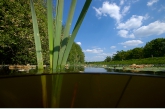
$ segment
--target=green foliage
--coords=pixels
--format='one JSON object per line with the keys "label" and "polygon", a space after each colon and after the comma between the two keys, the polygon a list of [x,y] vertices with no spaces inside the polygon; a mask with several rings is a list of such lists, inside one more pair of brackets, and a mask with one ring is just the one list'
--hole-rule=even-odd
{"label": "green foliage", "polygon": [[115,61],[127,60],[134,59],[140,59],[152,57],[161,57],[165,56],[165,38],[159,38],[155,39],[147,43],[146,44],[145,46],[140,48],[138,47],[135,48],[130,50],[125,51],[121,50],[122,51],[117,51],[117,55],[116,53],[113,57],[114,62]]}
{"label": "green foliage", "polygon": [[82,51],[81,47],[79,45],[74,42],[72,46],[71,50],[69,54],[69,56],[67,60],[67,61],[69,64],[73,64],[84,63],[84,59],[85,55],[84,54]]}
{"label": "green foliage", "polygon": [[[0,6],[3,8],[0,8],[0,22],[1,20],[0,27],[0,37],[1,35],[0,42],[0,64],[37,64],[36,57],[34,39],[33,33],[32,18],[30,8],[30,4],[29,0],[4,0],[0,2]],[[39,28],[41,41],[44,64],[49,64],[49,53],[48,34],[47,19],[47,15],[46,2],[41,0],[33,0],[37,17],[38,25]],[[80,59],[81,57],[80,62],[84,62],[84,55],[81,50],[80,54],[69,53],[75,55],[74,57],[81,54]],[[74,60],[69,59],[69,62],[74,62],[75,58],[71,58]],[[80,49],[77,46],[76,49]],[[63,28],[64,30],[64,25]]]}
{"label": "green foliage", "polygon": [[131,50],[126,54],[128,54],[126,58],[127,59],[139,59],[143,58],[143,48],[142,47],[140,48],[137,47]]}
{"label": "green foliage", "polygon": [[56,10],[55,25],[55,34],[53,38],[53,43],[54,41],[53,46],[53,72],[57,72],[56,71],[57,68],[56,68],[58,64],[58,59],[60,50],[61,38],[62,23],[63,10],[64,0],[56,0]]}
{"label": "green foliage", "polygon": [[146,44],[143,50],[144,54],[145,59],[146,58],[149,57],[158,57],[165,56],[165,38],[159,38],[155,39],[151,41]]}
{"label": "green foliage", "polygon": [[104,62],[90,62],[90,64],[91,64],[104,65],[102,64],[107,65],[125,65],[140,64],[165,64],[165,57],[152,57],[154,58],[149,57],[151,58],[137,59],[133,59],[120,61],[116,61]]}
{"label": "green foliage", "polygon": [[78,31],[83,21],[89,7],[92,0],[86,0],[82,10],[81,11],[80,15],[79,16],[75,26],[72,33],[71,37],[70,37],[68,42],[66,46],[66,48],[64,54],[65,54],[62,60],[62,65],[65,65],[69,55],[69,53],[71,49],[73,43]]}
{"label": "green foliage", "polygon": [[108,55],[104,61],[105,62],[110,62],[111,61],[111,57],[109,56]]}
{"label": "green foliage", "polygon": [[49,43],[49,49],[50,63],[50,68],[52,68],[53,56],[53,42],[54,30],[53,32],[54,28],[53,25],[54,27],[53,22],[53,13],[52,15],[53,11],[52,0],[47,0],[47,14],[48,28]]}
{"label": "green foliage", "polygon": [[38,69],[43,69],[43,62],[42,53],[41,44],[39,32],[38,26],[37,19],[35,11],[34,5],[32,0],[30,0],[30,4],[32,16],[33,24],[34,38],[35,46],[36,50],[37,62]]}
{"label": "green foliage", "polygon": [[61,41],[61,46],[59,56],[58,65],[61,65],[63,57],[64,57],[64,52],[66,48],[66,46],[68,42],[68,38],[70,29],[72,22],[73,17],[76,5],[77,0],[72,0],[70,7],[70,10],[69,11],[67,20],[65,28],[62,29],[62,35],[63,33]]}
{"label": "green foliage", "polygon": [[29,59],[32,54],[35,58],[35,50],[33,41],[34,43],[34,38],[32,34],[33,30],[31,20],[31,15],[29,6],[29,1],[15,1],[5,0],[0,3],[2,8],[0,8],[1,17],[0,18],[1,22],[0,27],[0,37],[1,35],[0,42],[0,55],[1,57],[0,62],[2,62],[6,64],[11,64],[32,63],[36,63],[36,58],[34,59],[32,56],[31,60],[26,60]]}
{"label": "green foliage", "polygon": [[138,47],[135,48],[130,50],[125,51],[121,50],[122,51],[117,51],[117,53],[113,55],[112,60],[113,61],[108,62],[107,59],[109,57],[105,57],[107,58],[102,62],[92,62],[90,63],[97,64],[103,64],[112,65],[125,64],[123,65],[130,64],[165,64],[165,38],[159,38],[155,39],[150,41],[151,42],[146,43],[146,45],[145,46],[140,48]]}

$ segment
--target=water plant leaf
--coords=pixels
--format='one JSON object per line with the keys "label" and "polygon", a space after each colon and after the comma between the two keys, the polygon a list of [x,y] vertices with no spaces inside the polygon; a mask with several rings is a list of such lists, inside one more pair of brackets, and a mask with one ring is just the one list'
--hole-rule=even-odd
{"label": "water plant leaf", "polygon": [[64,53],[64,57],[63,57],[61,65],[65,65],[68,57],[69,55],[69,53],[71,49],[73,43],[77,33],[82,23],[88,9],[92,0],[86,0],[86,1],[80,14],[75,26],[73,31],[71,37],[70,37],[68,42]]}
{"label": "water plant leaf", "polygon": [[46,80],[47,82],[46,77],[45,75],[42,75],[41,78],[42,92],[43,104],[44,109],[45,108],[49,107],[48,106],[47,100],[48,102],[47,95],[47,91],[46,82],[47,84]]}
{"label": "water plant leaf", "polygon": [[53,56],[53,72],[56,72],[57,68],[58,57],[60,49],[60,45],[61,35],[62,26],[62,22],[63,8],[64,0],[57,0],[56,7],[56,12],[55,27],[55,32],[54,41]]}
{"label": "water plant leaf", "polygon": [[52,0],[47,0],[47,17],[48,21],[47,19],[48,23],[48,29],[49,43],[49,48],[50,62],[50,69],[52,69],[53,55],[53,37],[54,35],[53,28],[54,30],[53,25],[53,11]]}
{"label": "water plant leaf", "polygon": [[32,13],[33,27],[34,34],[35,46],[36,50],[37,60],[38,69],[43,69],[43,61],[42,54],[41,43],[40,39],[39,30],[38,26],[37,19],[35,11],[34,5],[32,0],[30,0],[31,12]]}
{"label": "water plant leaf", "polygon": [[69,35],[71,25],[74,13],[76,5],[77,0],[72,0],[70,7],[70,9],[68,15],[67,22],[65,27],[64,32],[62,39],[60,53],[59,54],[58,65],[61,65],[62,60],[64,53],[68,40],[68,38],[67,38]]}

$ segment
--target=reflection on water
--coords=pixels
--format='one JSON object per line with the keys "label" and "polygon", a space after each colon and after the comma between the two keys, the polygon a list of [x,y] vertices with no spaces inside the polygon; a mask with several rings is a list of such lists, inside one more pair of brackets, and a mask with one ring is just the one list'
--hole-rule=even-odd
{"label": "reflection on water", "polygon": [[94,72],[92,73],[97,72],[102,72],[107,73],[107,70],[104,68],[98,68],[90,67],[86,67],[84,71],[85,72]]}
{"label": "reflection on water", "polygon": [[[106,67],[108,68],[100,67],[92,67],[76,66],[69,66],[69,68],[63,68],[59,69],[57,73],[59,72],[60,73],[126,73],[141,74],[157,75],[165,75],[165,71],[139,71],[135,69],[130,70],[122,69],[115,69],[112,67],[110,68]],[[41,74],[43,73],[50,74],[51,72],[48,66],[46,69],[38,71],[39,70],[33,69],[26,71],[14,70],[10,70],[6,67],[3,68],[0,68],[0,76],[5,75],[26,75],[33,74],[31,75],[36,74]]]}
{"label": "reflection on water", "polygon": [[[34,69],[26,71],[10,70],[6,67],[0,69],[0,107],[55,107],[53,108],[60,107],[85,107],[131,107],[165,107],[165,86],[164,88],[165,80],[165,72],[143,71],[120,69],[97,67],[71,66],[66,69],[60,69],[56,74],[51,74],[49,69],[45,69],[40,71]],[[11,75],[9,77],[3,75]],[[19,77],[13,75],[21,75]]]}

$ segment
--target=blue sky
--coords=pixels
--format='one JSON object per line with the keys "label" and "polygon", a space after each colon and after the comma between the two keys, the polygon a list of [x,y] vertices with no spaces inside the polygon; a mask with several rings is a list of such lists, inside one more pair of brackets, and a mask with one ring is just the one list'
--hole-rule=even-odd
{"label": "blue sky", "polygon": [[[76,42],[80,45],[82,49],[85,54],[85,61],[102,61],[104,60],[106,56],[111,56],[117,52],[117,51],[124,50],[124,51],[135,48],[136,47],[140,47],[145,46],[146,42],[148,42],[156,38],[165,38],[165,0],[92,0],[92,2],[81,26],[75,39],[75,43]],[[85,0],[77,0],[77,4],[72,24],[71,31],[71,33],[76,22],[80,12],[85,2]],[[67,16],[71,0],[65,0],[64,8],[63,23],[67,22],[66,21]]]}

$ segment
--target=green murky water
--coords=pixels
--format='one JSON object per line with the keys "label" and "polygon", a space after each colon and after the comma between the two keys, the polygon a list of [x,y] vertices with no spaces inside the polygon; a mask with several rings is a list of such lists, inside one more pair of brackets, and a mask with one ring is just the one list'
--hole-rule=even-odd
{"label": "green murky water", "polygon": [[131,74],[103,73],[63,73],[59,74],[43,74],[23,76],[16,76],[0,77],[0,107],[57,107],[70,108],[68,107],[85,108],[90,108],[95,107],[93,108],[101,107],[99,108],[120,107],[165,107],[165,77],[161,76],[136,75]]}
{"label": "green murky water", "polygon": [[82,108],[98,108],[96,107],[102,108],[107,107],[105,108],[125,107],[129,108],[130,107],[165,107],[165,77],[164,72],[156,72],[146,71],[140,72],[126,71],[114,69],[107,68],[85,67],[70,67],[70,69],[63,69],[62,73],[50,74],[49,70],[45,69],[43,73],[39,72],[35,69],[27,71],[22,71],[5,69],[1,69],[0,74],[1,72],[0,81],[0,107],[27,107],[25,108],[32,107],[60,107],[67,108],[71,107]]}

